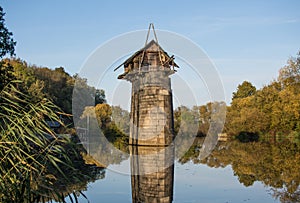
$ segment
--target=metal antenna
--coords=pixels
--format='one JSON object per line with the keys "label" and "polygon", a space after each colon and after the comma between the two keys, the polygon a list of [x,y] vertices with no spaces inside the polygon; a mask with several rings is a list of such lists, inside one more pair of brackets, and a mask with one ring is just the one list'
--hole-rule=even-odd
{"label": "metal antenna", "polygon": [[[147,34],[146,39],[144,46],[144,47],[143,51],[142,56],[139,62],[139,70],[140,72],[141,65],[144,59],[145,52],[146,50],[146,46],[148,43],[150,33],[151,29],[152,28],[155,39],[156,42],[159,47],[158,40],[155,30],[154,25],[155,24],[151,23],[149,25]],[[161,63],[161,65],[164,65],[162,61],[161,52],[161,51],[158,47],[159,59]],[[123,63],[118,66],[118,67],[113,70],[115,71],[117,70],[123,65],[125,64]]]}
{"label": "metal antenna", "polygon": [[[147,34],[145,43],[144,48],[141,59],[139,65],[139,70],[140,72],[141,65],[143,61],[146,49],[146,45],[148,44],[148,41],[151,29],[152,28],[155,39],[156,42],[159,47],[158,40],[155,30],[154,25],[155,24],[151,23],[150,22]],[[159,48],[158,49],[159,57],[161,64],[162,65],[163,65],[162,60],[161,53],[159,52],[161,52]]]}

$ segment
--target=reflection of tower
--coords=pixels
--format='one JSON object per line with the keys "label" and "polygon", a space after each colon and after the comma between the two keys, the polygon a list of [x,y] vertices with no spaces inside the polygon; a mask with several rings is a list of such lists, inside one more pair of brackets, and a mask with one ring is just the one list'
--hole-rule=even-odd
{"label": "reflection of tower", "polygon": [[171,203],[173,199],[174,164],[174,151],[173,147],[169,146],[170,147],[139,146],[131,145],[130,148],[131,160],[131,173],[132,195],[132,203]]}
{"label": "reflection of tower", "polygon": [[[129,58],[115,70],[124,65],[125,72],[117,77],[120,79],[124,79],[132,83],[131,112],[130,116],[131,120],[129,144],[137,145],[156,146],[165,146],[170,144],[173,139],[173,112],[172,97],[171,82],[169,76],[175,72],[174,67],[179,67],[174,61],[174,57],[169,55],[159,46],[154,29],[153,24],[150,24],[146,42],[144,48],[138,51]],[[152,27],[156,41],[152,40],[151,42],[147,43],[151,25]]]}

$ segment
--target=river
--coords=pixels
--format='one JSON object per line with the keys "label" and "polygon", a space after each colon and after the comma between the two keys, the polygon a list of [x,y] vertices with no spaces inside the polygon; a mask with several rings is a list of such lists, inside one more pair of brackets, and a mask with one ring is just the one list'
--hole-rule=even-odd
{"label": "river", "polygon": [[[105,170],[105,174],[101,178],[87,184],[82,190],[83,195],[79,195],[78,202],[134,202],[176,202],[181,203],[185,202],[224,203],[239,203],[243,202],[252,203],[296,202],[300,202],[300,144],[288,140],[276,142],[263,141],[246,143],[242,143],[238,141],[219,142],[215,149],[209,156],[204,159],[199,159],[199,156],[202,140],[197,138],[190,150],[181,158],[174,157],[174,165],[163,165],[167,166],[161,170],[155,171],[149,171],[155,176],[149,176],[149,174],[132,174],[141,171],[145,166],[153,163],[141,158],[137,161],[131,156],[114,159],[115,163],[109,165]],[[67,197],[66,202],[70,202]]]}

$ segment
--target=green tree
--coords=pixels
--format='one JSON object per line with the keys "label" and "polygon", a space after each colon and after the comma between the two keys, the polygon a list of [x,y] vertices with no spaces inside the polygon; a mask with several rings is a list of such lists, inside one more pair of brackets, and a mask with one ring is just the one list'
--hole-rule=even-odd
{"label": "green tree", "polygon": [[27,68],[31,69],[33,73],[35,78],[43,82],[44,87],[43,88],[43,92],[46,96],[46,97],[52,101],[58,106],[66,113],[72,113],[72,99],[73,89],[75,81],[75,79],[66,72],[65,71],[63,67],[59,67],[54,70],[49,69],[44,67],[44,68],[33,66]]}
{"label": "green tree", "polygon": [[15,47],[16,43],[13,39],[12,36],[13,36],[12,32],[10,32],[7,28],[5,24],[5,20],[4,18],[5,14],[2,7],[0,5],[0,58],[4,57],[7,54],[14,55]]}
{"label": "green tree", "polygon": [[254,87],[250,82],[246,81],[245,80],[242,84],[238,85],[237,91],[233,93],[233,97],[232,100],[239,98],[243,98],[254,95],[256,91],[255,85]]}
{"label": "green tree", "polygon": [[[129,112],[123,110],[119,107],[112,107],[107,104],[97,104],[95,107],[93,106],[86,107],[81,117],[81,121],[78,123],[82,126],[85,126],[86,120],[89,116],[89,135],[90,139],[91,139],[97,143],[102,142],[99,140],[103,139],[102,135],[117,148],[127,152],[128,150],[127,146],[128,144],[128,135],[125,134],[125,130],[122,129],[119,122],[126,122],[127,119],[122,120],[122,117],[126,116],[125,112]],[[129,123],[124,123],[124,127],[129,128]],[[124,114],[125,115],[119,115]],[[128,117],[129,120],[129,114]]]}
{"label": "green tree", "polygon": [[107,104],[98,104],[97,106],[96,104],[95,110],[96,116],[100,127],[103,129],[109,125],[111,121],[112,111],[111,107]]}
{"label": "green tree", "polygon": [[19,59],[4,59],[3,62],[6,66],[10,66],[14,80],[18,80],[22,81],[22,85],[18,83],[18,87],[20,91],[27,92],[32,96],[32,100],[38,100],[41,98],[45,97],[46,95],[44,92],[44,86],[45,86],[43,81],[38,79],[35,77],[33,69],[23,60]]}
{"label": "green tree", "polygon": [[223,123],[225,119],[226,107],[226,106],[225,102],[210,102],[205,105],[198,107],[200,115],[199,119],[199,123],[198,136],[206,136],[210,128],[212,123],[217,124],[219,125],[217,126],[223,126]]}
{"label": "green tree", "polygon": [[97,89],[95,95],[95,107],[97,104],[101,104],[106,103],[105,95],[105,91],[102,89]]}
{"label": "green tree", "polygon": [[238,86],[237,91],[233,93],[232,103],[228,108],[225,130],[228,133],[232,135],[238,135],[241,131],[250,132],[258,132],[262,134],[269,133],[275,137],[279,134],[291,135],[297,138],[300,130],[300,71],[300,51],[295,58],[294,56],[288,60],[287,65],[280,69],[278,79],[258,90],[249,82],[245,81],[240,85]]}
{"label": "green tree", "polygon": [[75,117],[75,118],[81,116],[84,110],[84,107],[89,106],[95,106],[95,96],[96,90],[95,88],[90,86],[87,84],[87,80],[86,78],[82,78],[77,74],[73,75],[74,82],[74,86],[72,98],[76,98],[75,104],[73,100],[72,103],[72,111]]}
{"label": "green tree", "polygon": [[[6,54],[10,54],[12,57],[15,53],[15,47],[16,43],[13,39],[12,36],[13,34],[7,28],[5,24],[5,20],[4,18],[5,14],[2,7],[0,5],[0,59],[4,57]],[[0,64],[0,90],[1,90],[11,81],[15,79],[14,75],[13,74],[13,67],[9,64],[5,62],[1,61]]]}

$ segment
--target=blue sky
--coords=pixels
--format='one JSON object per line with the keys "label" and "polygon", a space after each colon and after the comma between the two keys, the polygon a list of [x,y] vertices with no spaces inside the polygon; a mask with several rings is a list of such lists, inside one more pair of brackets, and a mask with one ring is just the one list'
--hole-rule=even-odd
{"label": "blue sky", "polygon": [[62,65],[68,73],[74,74],[79,71],[88,56],[99,46],[117,35],[136,30],[147,29],[150,22],[154,23],[156,28],[177,33],[189,38],[201,47],[216,65],[224,85],[227,103],[229,103],[232,93],[242,81],[247,80],[253,83],[258,89],[277,77],[278,70],[284,65],[290,56],[295,56],[300,49],[300,1],[241,1],[158,1],[85,1],[69,0],[35,1],[31,0],[17,1],[1,0],[1,5],[6,13],[6,26],[12,31],[17,42],[16,52],[17,56],[32,64],[54,68]]}

